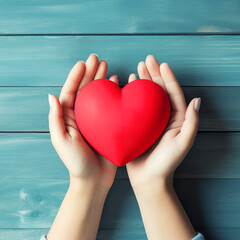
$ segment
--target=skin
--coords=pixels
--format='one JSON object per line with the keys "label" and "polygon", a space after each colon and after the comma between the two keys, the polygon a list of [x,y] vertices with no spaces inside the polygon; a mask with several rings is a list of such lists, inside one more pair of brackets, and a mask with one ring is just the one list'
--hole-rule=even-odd
{"label": "skin", "polygon": [[[52,144],[69,171],[70,179],[69,188],[47,237],[51,240],[58,239],[67,239],[71,240],[80,239],[96,239],[97,232],[104,203],[108,192],[113,183],[116,171],[116,166],[95,151],[83,138],[77,127],[73,110],[74,101],[81,88],[89,82],[101,78],[106,78],[108,65],[105,60],[98,61],[97,55],[91,54],[85,63],[81,61],[77,62],[71,71],[62,89],[59,99],[55,95],[50,96],[49,126]],[[140,62],[138,66],[138,73],[140,78],[148,79],[155,82],[164,88],[170,99],[172,111],[168,125],[160,139],[147,151],[136,159],[127,164],[127,170],[131,184],[138,202],[146,231],[148,239],[187,239],[192,239],[196,234],[173,188],[173,175],[176,168],[181,162],[193,144],[198,129],[198,112],[194,110],[195,97],[187,107],[183,93],[170,67],[164,62],[160,66],[154,56],[148,55],[145,62]],[[137,80],[136,74],[131,74],[128,82]],[[113,75],[108,79],[118,84],[117,76]]]}
{"label": "skin", "polygon": [[[74,102],[77,95],[81,88],[89,82],[101,78],[106,78],[108,66],[105,60],[99,61],[97,55],[91,54],[85,63],[82,61],[77,62],[69,74],[67,79],[61,91],[59,99],[53,95],[50,96],[49,126],[52,144],[63,162],[68,169],[70,177],[70,181],[69,188],[47,237],[50,240],[95,239],[97,232],[102,211],[105,199],[114,179],[117,167],[93,149],[84,139],[77,127],[73,109]],[[117,76],[111,76],[109,80],[118,83]]]}
{"label": "skin", "polygon": [[[141,79],[147,79],[160,85],[167,93],[169,97],[172,109],[170,119],[167,127],[162,135],[154,145],[143,154],[133,161],[127,164],[127,172],[136,197],[139,205],[145,228],[148,239],[154,240],[161,239],[168,240],[172,239],[185,240],[192,239],[196,234],[174,190],[173,185],[173,178],[174,172],[177,167],[182,161],[192,146],[197,132],[199,121],[198,111],[194,110],[194,104],[197,98],[194,98],[187,107],[182,89],[168,64],[163,62],[160,66],[153,55],[149,55],[144,62],[138,63],[138,74]],[[135,74],[131,74],[129,78],[129,82],[138,80]]]}

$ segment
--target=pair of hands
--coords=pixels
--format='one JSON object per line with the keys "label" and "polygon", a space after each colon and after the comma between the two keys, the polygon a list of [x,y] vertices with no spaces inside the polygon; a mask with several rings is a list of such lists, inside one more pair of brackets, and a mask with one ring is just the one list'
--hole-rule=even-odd
{"label": "pair of hands", "polygon": [[[148,79],[160,85],[168,94],[172,108],[169,122],[163,134],[154,145],[136,159],[127,164],[126,166],[130,181],[133,188],[141,188],[141,186],[150,184],[173,176],[175,170],[190,149],[194,141],[198,128],[199,121],[198,112],[200,105],[200,99],[194,98],[187,107],[182,90],[171,69],[167,63],[159,64],[153,55],[148,55],[145,61],[138,64],[138,74],[141,79]],[[70,179],[78,180],[88,182],[95,185],[100,185],[107,189],[112,186],[116,173],[117,167],[96,151],[86,142],[78,129],[75,119],[73,107],[76,97],[83,86],[96,79],[106,78],[108,67],[107,63],[104,59],[99,62],[97,55],[91,54],[85,63],[82,61],[77,62],[69,74],[61,92],[59,99],[55,96],[49,94],[49,102],[50,106],[49,117],[49,126],[52,144],[69,171]],[[128,82],[137,80],[136,74],[130,74]],[[118,79],[115,74],[108,79],[118,84]]]}

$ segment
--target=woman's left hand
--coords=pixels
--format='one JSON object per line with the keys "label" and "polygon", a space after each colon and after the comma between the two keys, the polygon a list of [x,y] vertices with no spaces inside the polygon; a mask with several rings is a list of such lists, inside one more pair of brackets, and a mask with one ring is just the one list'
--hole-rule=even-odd
{"label": "woman's left hand", "polygon": [[[108,66],[105,60],[98,61],[97,55],[91,54],[87,60],[86,64],[82,61],[77,62],[69,74],[67,79],[61,91],[59,100],[55,95],[49,95],[50,110],[49,113],[49,126],[52,143],[59,156],[68,169],[70,174],[70,178],[85,180],[88,182],[110,188],[114,180],[117,167],[96,151],[85,141],[76,124],[74,112],[74,103],[77,95],[81,88],[91,81],[102,78],[106,78]],[[118,84],[117,76],[113,75],[108,79]]]}

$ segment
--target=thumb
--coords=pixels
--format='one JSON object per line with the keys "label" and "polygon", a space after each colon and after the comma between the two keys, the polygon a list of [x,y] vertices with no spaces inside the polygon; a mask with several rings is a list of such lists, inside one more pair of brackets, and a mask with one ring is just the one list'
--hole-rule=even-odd
{"label": "thumb", "polygon": [[189,104],[186,111],[185,115],[185,119],[182,126],[181,131],[177,136],[176,139],[178,145],[184,152],[189,151],[193,144],[198,130],[199,120],[199,111],[201,102],[201,98],[194,98]]}
{"label": "thumb", "polygon": [[50,107],[48,118],[49,118],[49,127],[51,138],[53,145],[57,144],[60,141],[64,140],[66,136],[66,130],[63,117],[63,112],[62,107],[60,103],[58,98],[54,95],[48,94],[49,105]]}

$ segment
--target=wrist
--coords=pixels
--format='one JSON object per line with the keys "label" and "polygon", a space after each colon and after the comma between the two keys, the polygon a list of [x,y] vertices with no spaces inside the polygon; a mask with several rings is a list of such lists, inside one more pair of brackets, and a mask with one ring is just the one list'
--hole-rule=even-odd
{"label": "wrist", "polygon": [[134,188],[135,195],[137,199],[141,214],[144,224],[148,238],[149,239],[192,239],[196,234],[187,215],[178,198],[173,186],[173,177],[169,176],[168,178],[157,179],[154,181],[152,181],[148,184],[142,185]]}
{"label": "wrist", "polygon": [[73,194],[77,196],[83,197],[83,196],[88,198],[91,202],[101,202],[105,201],[105,199],[108,193],[109,189],[108,187],[102,185],[90,180],[82,179],[74,177],[70,175],[70,178],[69,191]]}
{"label": "wrist", "polygon": [[133,190],[137,199],[138,200],[145,199],[148,201],[151,199],[157,198],[162,195],[170,194],[173,190],[174,192],[173,181],[173,175],[169,175],[168,177],[153,179],[149,182],[144,184],[138,185],[133,187]]}
{"label": "wrist", "polygon": [[96,234],[98,229],[102,211],[108,190],[107,188],[94,183],[94,182],[84,179],[76,178],[70,175],[70,182],[69,187],[64,199],[53,224],[48,234],[48,239],[96,239]]}

